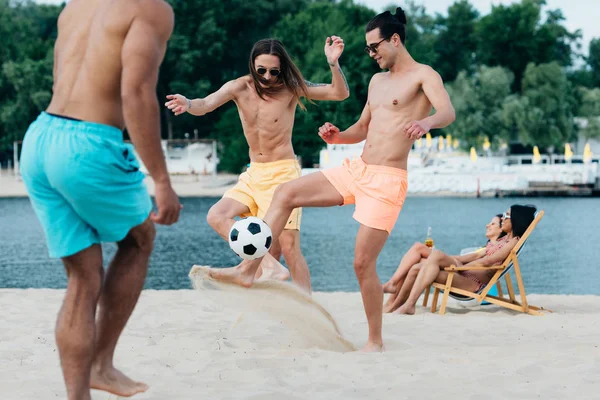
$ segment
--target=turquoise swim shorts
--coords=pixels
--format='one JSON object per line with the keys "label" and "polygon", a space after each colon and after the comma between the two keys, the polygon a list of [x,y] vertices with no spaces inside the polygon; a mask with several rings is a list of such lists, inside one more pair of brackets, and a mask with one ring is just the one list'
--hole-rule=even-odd
{"label": "turquoise swim shorts", "polygon": [[123,142],[123,133],[115,127],[57,116],[43,112],[30,126],[25,136],[21,153],[20,168],[32,205],[45,233],[50,257],[59,258],[73,255],[97,243],[122,241],[133,227],[141,224],[147,219],[152,208],[152,203],[144,181],[144,175],[141,171],[132,146]]}

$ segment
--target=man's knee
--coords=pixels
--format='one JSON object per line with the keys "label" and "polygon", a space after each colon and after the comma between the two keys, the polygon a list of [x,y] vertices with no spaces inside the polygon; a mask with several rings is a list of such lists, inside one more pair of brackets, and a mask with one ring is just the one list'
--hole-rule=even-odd
{"label": "man's knee", "polygon": [[280,235],[279,240],[281,250],[285,257],[293,256],[300,251],[300,242],[299,231],[293,230],[284,230],[284,232]]}
{"label": "man's knee", "polygon": [[292,185],[288,182],[280,185],[276,188],[271,205],[272,206],[274,205],[293,209],[298,207],[299,205],[296,204],[297,200],[297,197]]}
{"label": "man's knee", "polygon": [[101,288],[104,276],[104,271],[102,263],[102,254],[100,245],[94,245],[89,248],[82,251],[76,254],[62,259],[67,275],[69,281],[74,283],[78,286],[83,286],[90,295],[98,294]]}
{"label": "man's knee", "polygon": [[223,220],[224,216],[217,206],[218,205],[213,205],[209,210],[209,211],[206,218],[209,225],[214,228],[216,226]]}
{"label": "man's knee", "polygon": [[354,267],[355,273],[359,282],[363,279],[369,276],[375,269],[375,261],[369,259],[363,256],[357,255],[354,261]]}
{"label": "man's knee", "polygon": [[154,224],[149,218],[145,222],[131,230],[125,239],[118,243],[119,248],[135,248],[141,253],[149,255],[153,251],[154,240],[156,236],[156,229]]}

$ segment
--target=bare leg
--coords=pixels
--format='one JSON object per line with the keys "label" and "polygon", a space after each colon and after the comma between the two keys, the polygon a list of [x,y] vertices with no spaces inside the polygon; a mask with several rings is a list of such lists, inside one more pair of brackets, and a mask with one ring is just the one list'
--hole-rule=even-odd
{"label": "bare leg", "polygon": [[376,352],[383,352],[382,325],[383,290],[376,271],[376,261],[389,235],[387,231],[379,230],[371,228],[361,225],[358,231],[355,248],[354,268],[359,283],[365,311],[367,318],[369,330],[368,342],[362,351]]}
{"label": "bare leg", "polygon": [[[270,207],[265,217],[265,221],[270,227],[275,238],[280,236],[290,215],[294,208],[303,207],[327,207],[343,204],[343,198],[320,171],[302,177],[281,185],[276,190]],[[256,271],[260,264],[261,258],[249,262],[245,262],[234,268],[214,269],[210,271],[210,276],[215,279],[248,287],[252,285]]]}
{"label": "bare leg", "polygon": [[411,290],[409,297],[406,301],[396,312],[399,314],[414,314],[417,301],[419,297],[426,288],[433,283],[440,272],[440,268],[446,267],[456,263],[455,259],[440,251],[437,251],[432,254],[423,265]]}
{"label": "bare leg", "polygon": [[58,315],[55,334],[63,374],[65,381],[68,399],[73,400],[91,400],[90,387],[90,373],[94,356],[95,320],[96,308],[102,285],[103,276],[102,259],[102,253],[100,245],[94,245],[72,256],[63,259],[68,279],[68,284],[63,304]]}
{"label": "bare leg", "polygon": [[281,257],[281,248],[279,240],[274,240],[268,253],[263,259],[255,275],[255,281],[262,279],[262,280],[269,279],[285,281],[290,278],[290,272],[279,261]]}
{"label": "bare leg", "polygon": [[402,283],[397,289],[396,293],[391,295],[384,307],[384,312],[389,313],[394,311],[407,301],[407,299],[415,282],[419,272],[423,264],[420,263],[413,266],[408,273]]}
{"label": "bare leg", "polygon": [[108,269],[100,299],[96,332],[97,332],[96,348],[91,377],[91,387],[125,397],[146,391],[149,387],[143,383],[133,381],[114,367],[113,360],[115,349],[119,338],[137,302],[146,278],[149,258],[152,252],[155,235],[155,227],[149,219],[144,223],[132,229],[123,241],[118,243],[118,250]]}
{"label": "bare leg", "polygon": [[424,244],[419,242],[416,242],[403,257],[396,271],[390,279],[389,281],[384,284],[384,293],[393,293],[397,292],[398,285],[401,285],[403,280],[412,266],[420,262],[421,259],[425,259],[431,254],[431,249]]}
{"label": "bare leg", "polygon": [[284,230],[280,237],[280,240],[284,257],[288,266],[289,266],[293,282],[311,294],[311,282],[309,269],[300,247],[300,232],[297,230]]}
{"label": "bare leg", "polygon": [[[223,198],[212,206],[207,215],[207,222],[224,240],[228,241],[228,234],[235,221],[234,217],[250,213],[250,209],[242,203],[236,200],[229,198]],[[266,269],[265,279],[269,278],[285,280],[289,279],[289,271],[277,261],[280,257],[278,245],[274,244],[275,248],[265,258],[264,268]],[[255,278],[259,278],[263,273],[262,267],[256,273]],[[240,265],[249,262],[244,260]],[[275,259],[270,255],[275,254]]]}

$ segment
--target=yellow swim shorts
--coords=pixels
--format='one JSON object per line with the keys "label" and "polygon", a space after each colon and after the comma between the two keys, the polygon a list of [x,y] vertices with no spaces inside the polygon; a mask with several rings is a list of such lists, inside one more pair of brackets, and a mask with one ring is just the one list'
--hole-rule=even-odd
{"label": "yellow swim shorts", "polygon": [[[249,208],[250,212],[240,217],[254,216],[263,219],[271,203],[276,188],[282,184],[301,177],[301,169],[297,160],[293,159],[286,159],[272,162],[260,163],[251,163],[247,171],[241,174],[237,184],[226,192],[223,197],[233,199],[245,205]],[[285,229],[300,230],[301,211],[301,207],[293,210],[286,224]]]}

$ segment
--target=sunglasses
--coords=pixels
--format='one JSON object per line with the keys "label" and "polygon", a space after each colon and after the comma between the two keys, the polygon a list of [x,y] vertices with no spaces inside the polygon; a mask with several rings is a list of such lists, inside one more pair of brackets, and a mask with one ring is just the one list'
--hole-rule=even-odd
{"label": "sunglasses", "polygon": [[367,54],[371,55],[371,53],[376,54],[377,54],[377,47],[384,41],[389,39],[390,38],[385,38],[375,44],[365,46],[365,48],[364,49]]}
{"label": "sunglasses", "polygon": [[[262,76],[266,74],[268,68],[260,67],[256,69],[256,71],[257,73]],[[278,69],[270,69],[269,71],[271,76],[272,76],[276,77],[280,75],[281,71]]]}
{"label": "sunglasses", "polygon": [[511,219],[511,218],[510,214],[504,213],[503,215],[503,219]]}

